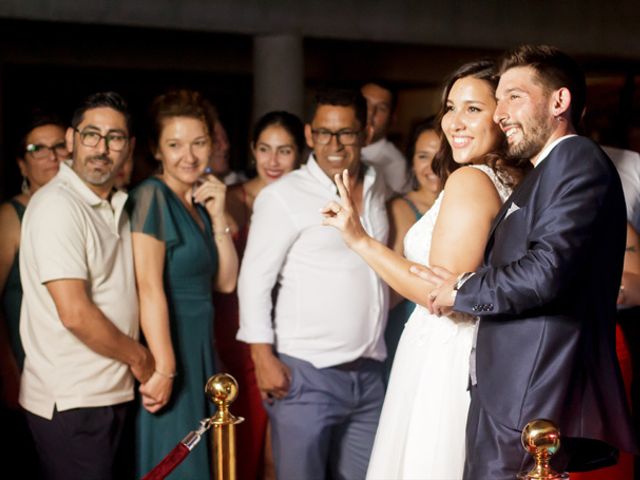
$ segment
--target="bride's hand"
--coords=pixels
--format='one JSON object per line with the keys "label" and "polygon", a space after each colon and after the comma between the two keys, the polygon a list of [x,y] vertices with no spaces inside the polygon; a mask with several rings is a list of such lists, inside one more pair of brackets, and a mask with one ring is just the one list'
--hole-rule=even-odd
{"label": "bride's hand", "polygon": [[328,225],[336,228],[341,231],[344,240],[347,245],[352,248],[362,241],[369,237],[362,226],[360,219],[359,214],[350,194],[349,171],[345,169],[341,174],[336,174],[334,178],[340,198],[340,203],[331,200],[321,211],[322,215],[324,216],[323,225]]}

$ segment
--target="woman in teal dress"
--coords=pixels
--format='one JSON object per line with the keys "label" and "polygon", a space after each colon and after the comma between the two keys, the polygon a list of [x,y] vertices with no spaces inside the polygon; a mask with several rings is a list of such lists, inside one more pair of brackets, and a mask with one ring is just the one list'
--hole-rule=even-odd
{"label": "woman in teal dress", "polygon": [[19,333],[19,323],[22,295],[19,267],[19,252],[22,217],[33,194],[57,174],[60,162],[70,157],[64,141],[66,126],[57,115],[41,111],[34,111],[22,128],[16,151],[17,163],[23,178],[21,192],[0,206],[0,295],[2,302],[0,306],[0,421],[6,431],[11,433],[11,440],[3,452],[3,468],[5,472],[20,471],[23,478],[40,478],[35,447],[22,410],[18,406],[20,374],[24,360],[24,352]]}
{"label": "woman in teal dress", "polygon": [[[413,224],[431,207],[441,190],[441,182],[430,166],[440,144],[439,136],[434,129],[434,116],[416,124],[413,130],[407,154],[407,160],[412,179],[412,190],[405,195],[393,199],[389,206],[390,227],[389,246],[402,255],[404,254],[404,237]],[[392,307],[389,312],[388,321],[385,333],[385,341],[387,349],[387,358],[385,362],[387,380],[389,375],[399,340],[405,324],[415,307],[415,303],[408,301],[392,291],[391,300]]]}
{"label": "woman in teal dress", "polygon": [[[153,132],[152,148],[155,158],[161,162],[162,173],[146,180],[131,192],[130,205],[134,258],[140,307],[142,333],[156,361],[156,372],[146,383],[140,386],[141,402],[136,422],[137,474],[142,476],[154,467],[201,419],[213,415],[212,406],[204,395],[204,386],[208,378],[215,373],[212,345],[213,324],[212,289],[229,293],[235,288],[238,266],[238,260],[225,218],[225,185],[205,171],[212,149],[212,132],[216,120],[212,106],[197,92],[181,90],[165,94],[155,99],[152,105]],[[169,478],[192,479],[210,479],[210,451],[206,442],[193,450]]]}
{"label": "woman in teal dress", "polygon": [[[21,372],[24,359],[24,353],[19,334],[19,322],[22,293],[19,270],[18,257],[22,216],[32,195],[57,174],[60,162],[70,157],[64,141],[66,127],[58,116],[40,111],[35,111],[23,128],[16,154],[18,166],[23,179],[21,192],[6,203],[0,205],[0,293],[2,300],[2,315],[4,319],[4,325],[0,326],[3,341],[8,339],[12,357],[1,360],[5,369],[7,361],[14,363]],[[8,352],[3,348],[3,355]]]}

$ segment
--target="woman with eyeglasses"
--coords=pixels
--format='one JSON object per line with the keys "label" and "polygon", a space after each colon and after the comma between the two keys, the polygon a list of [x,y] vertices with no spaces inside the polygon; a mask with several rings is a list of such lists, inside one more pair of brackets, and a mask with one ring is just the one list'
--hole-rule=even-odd
{"label": "woman with eyeglasses", "polygon": [[[161,173],[145,180],[130,193],[130,203],[133,251],[140,309],[140,322],[145,341],[154,357],[156,370],[150,379],[140,387],[141,401],[136,424],[136,465],[138,479],[152,469],[199,420],[212,415],[213,408],[203,391],[206,380],[216,372],[212,342],[214,314],[212,299],[212,289],[229,293],[235,289],[238,268],[238,261],[225,214],[226,186],[206,170],[212,151],[212,138],[216,117],[210,103],[197,92],[186,90],[170,91],[156,98],[151,105],[151,151],[161,165]],[[210,479],[210,448],[205,444],[194,450],[169,478]]]}
{"label": "woman with eyeglasses", "polygon": [[23,179],[20,193],[0,206],[0,292],[2,292],[2,312],[5,324],[1,327],[7,331],[13,359],[19,370],[23,368],[24,354],[18,329],[22,296],[19,272],[18,255],[20,241],[21,221],[25,210],[32,195],[57,174],[60,162],[68,158],[69,154],[65,144],[66,126],[57,115],[36,111],[25,125],[16,153],[18,166]]}
{"label": "woman with eyeglasses", "polygon": [[[2,302],[0,308],[0,414],[5,428],[12,433],[13,441],[20,446],[21,458],[34,459],[36,455],[32,437],[18,404],[19,382],[25,356],[19,333],[19,324],[22,295],[18,258],[22,217],[32,195],[57,174],[60,162],[68,158],[69,154],[65,144],[65,136],[66,124],[56,115],[36,110],[24,125],[16,151],[17,163],[23,178],[21,192],[7,202],[0,205],[0,291]],[[19,468],[25,477],[36,478],[41,475],[37,470],[37,462],[22,461]],[[10,452],[6,452],[10,467],[16,459],[12,458]]]}

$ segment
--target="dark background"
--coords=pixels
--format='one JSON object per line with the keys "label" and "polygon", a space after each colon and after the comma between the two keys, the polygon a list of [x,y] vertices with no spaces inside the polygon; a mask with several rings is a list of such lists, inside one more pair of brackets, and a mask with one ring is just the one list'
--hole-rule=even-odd
{"label": "dark background", "polygon": [[[118,1],[86,2],[1,0],[0,9],[0,201],[16,194],[20,183],[14,152],[19,124],[32,107],[51,108],[68,118],[74,107],[89,93],[104,90],[117,90],[130,102],[139,143],[136,155],[138,177],[155,166],[145,151],[146,109],[153,97],[172,87],[199,89],[216,105],[230,138],[232,169],[245,169],[248,158],[248,138],[253,116],[253,40],[258,35],[282,32],[301,35],[304,53],[305,108],[309,103],[313,89],[322,84],[360,85],[371,79],[385,79],[399,91],[398,119],[390,135],[402,148],[413,122],[436,112],[440,85],[446,74],[465,61],[500,54],[503,50],[523,42],[553,43],[575,56],[585,69],[589,85],[588,108],[585,124],[587,133],[601,143],[640,151],[640,2],[622,1],[610,7],[595,1],[573,2],[521,2],[505,15],[500,2],[458,1],[446,6],[433,2],[299,1],[274,0],[269,7],[259,1],[187,0],[178,3],[141,0],[134,5]],[[572,15],[571,4],[580,8]]]}

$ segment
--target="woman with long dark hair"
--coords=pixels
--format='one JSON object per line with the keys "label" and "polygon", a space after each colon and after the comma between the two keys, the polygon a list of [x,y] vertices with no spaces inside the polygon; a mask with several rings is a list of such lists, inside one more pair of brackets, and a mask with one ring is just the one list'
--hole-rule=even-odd
{"label": "woman with long dark hair", "polygon": [[475,270],[480,264],[493,219],[526,168],[518,162],[510,163],[498,153],[504,140],[501,132],[492,119],[496,104],[494,93],[497,85],[494,62],[480,61],[463,65],[446,81],[438,120],[442,143],[433,165],[444,185],[444,190],[432,207],[406,234],[404,258],[369,237],[362,227],[347,188],[348,172],[336,177],[342,204],[330,203],[325,209],[326,223],[340,229],[346,242],[397,292],[418,304],[405,326],[396,355],[368,472],[369,479],[462,479],[465,454],[465,423],[470,399],[468,390],[469,359],[475,325],[475,318],[457,314],[439,318],[425,309],[429,292],[424,282],[410,274],[409,268],[413,263],[426,264],[460,273]]}
{"label": "woman with long dark hair", "polygon": [[[225,368],[239,383],[242,392],[234,404],[234,413],[245,418],[244,426],[237,430],[236,437],[243,450],[242,460],[237,466],[238,478],[249,480],[273,478],[270,443],[267,433],[268,419],[256,380],[254,364],[252,360],[249,345],[235,339],[239,326],[239,310],[237,292],[225,293],[214,293],[214,302],[217,312],[224,320],[215,324],[215,336],[217,351]],[[227,195],[228,219],[232,237],[240,259],[244,253],[254,201],[263,188],[298,167],[304,150],[304,127],[302,121],[294,114],[284,111],[271,111],[258,119],[253,128],[250,145],[256,173],[254,178],[230,188]]]}

